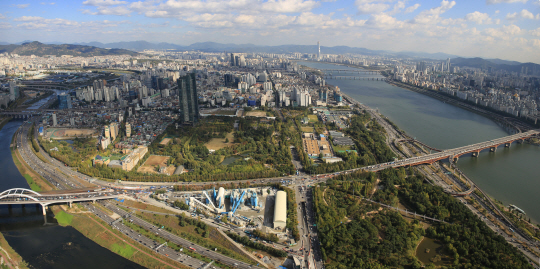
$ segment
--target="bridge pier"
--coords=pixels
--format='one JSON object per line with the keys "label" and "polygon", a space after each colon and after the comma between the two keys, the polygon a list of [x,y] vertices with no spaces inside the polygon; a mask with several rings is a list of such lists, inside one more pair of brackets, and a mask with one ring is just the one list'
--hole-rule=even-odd
{"label": "bridge pier", "polygon": [[505,143],[505,147],[506,147],[510,148],[511,144],[511,142],[507,143]]}
{"label": "bridge pier", "polygon": [[496,152],[497,147],[490,147],[490,152]]}
{"label": "bridge pier", "polygon": [[479,151],[477,152],[472,152],[472,157],[478,157],[479,153]]}
{"label": "bridge pier", "polygon": [[72,208],[72,203],[74,203],[70,201],[68,204],[69,204],[69,208]]}
{"label": "bridge pier", "polygon": [[42,212],[43,216],[46,216],[47,205],[41,204],[42,208]]}

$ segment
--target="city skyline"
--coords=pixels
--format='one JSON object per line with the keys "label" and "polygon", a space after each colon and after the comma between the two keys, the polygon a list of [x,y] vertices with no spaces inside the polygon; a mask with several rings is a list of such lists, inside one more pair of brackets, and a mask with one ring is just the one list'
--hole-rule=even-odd
{"label": "city skyline", "polygon": [[150,1],[82,0],[77,2],[69,1],[44,2],[40,1],[6,1],[0,4],[0,32],[4,42],[12,43],[24,40],[38,40],[42,42],[58,42],[71,43],[96,41],[106,43],[113,42],[143,40],[151,42],[166,42],[184,45],[199,42],[211,41],[221,43],[252,43],[257,45],[314,44],[318,41],[325,46],[346,46],[398,51],[442,52],[467,57],[499,58],[509,60],[540,63],[540,56],[536,52],[540,47],[540,1],[524,0],[488,0],[465,4],[452,1],[399,1],[387,0],[327,1],[301,0],[261,1],[249,0],[227,1]]}

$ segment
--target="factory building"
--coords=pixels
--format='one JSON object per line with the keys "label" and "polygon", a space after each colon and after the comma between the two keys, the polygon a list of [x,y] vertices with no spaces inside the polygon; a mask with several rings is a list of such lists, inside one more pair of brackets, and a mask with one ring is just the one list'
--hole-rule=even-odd
{"label": "factory building", "polygon": [[274,214],[274,229],[281,229],[285,228],[286,224],[287,201],[286,192],[282,191],[278,191],[276,195],[275,201]]}

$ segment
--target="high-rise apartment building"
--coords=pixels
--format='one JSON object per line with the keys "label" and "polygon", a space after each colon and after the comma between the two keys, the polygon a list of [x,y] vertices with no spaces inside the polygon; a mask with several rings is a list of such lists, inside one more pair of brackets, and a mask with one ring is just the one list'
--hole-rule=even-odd
{"label": "high-rise apartment building", "polygon": [[320,43],[318,40],[317,45],[318,47],[317,60],[321,60],[320,51]]}
{"label": "high-rise apartment building", "polygon": [[185,76],[180,77],[177,81],[178,85],[179,101],[180,113],[180,120],[182,124],[189,123],[193,124],[198,121],[199,116],[199,112],[198,97],[197,93],[196,84],[195,73],[192,73]]}
{"label": "high-rise apartment building", "polygon": [[125,126],[126,128],[126,137],[130,137],[131,135],[131,127],[130,123],[126,122]]}

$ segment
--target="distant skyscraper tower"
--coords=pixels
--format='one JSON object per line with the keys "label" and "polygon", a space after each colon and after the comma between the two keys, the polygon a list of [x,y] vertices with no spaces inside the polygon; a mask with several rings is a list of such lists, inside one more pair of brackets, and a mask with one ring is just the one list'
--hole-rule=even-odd
{"label": "distant skyscraper tower", "polygon": [[199,116],[199,112],[198,97],[196,88],[196,84],[195,73],[192,73],[185,76],[180,77],[177,81],[178,85],[179,97],[179,104],[181,112],[180,117],[181,123],[186,123],[190,122],[194,124],[198,120]]}
{"label": "distant skyscraper tower", "polygon": [[320,52],[320,42],[319,41],[317,42],[318,50],[317,59],[320,60],[321,59]]}

